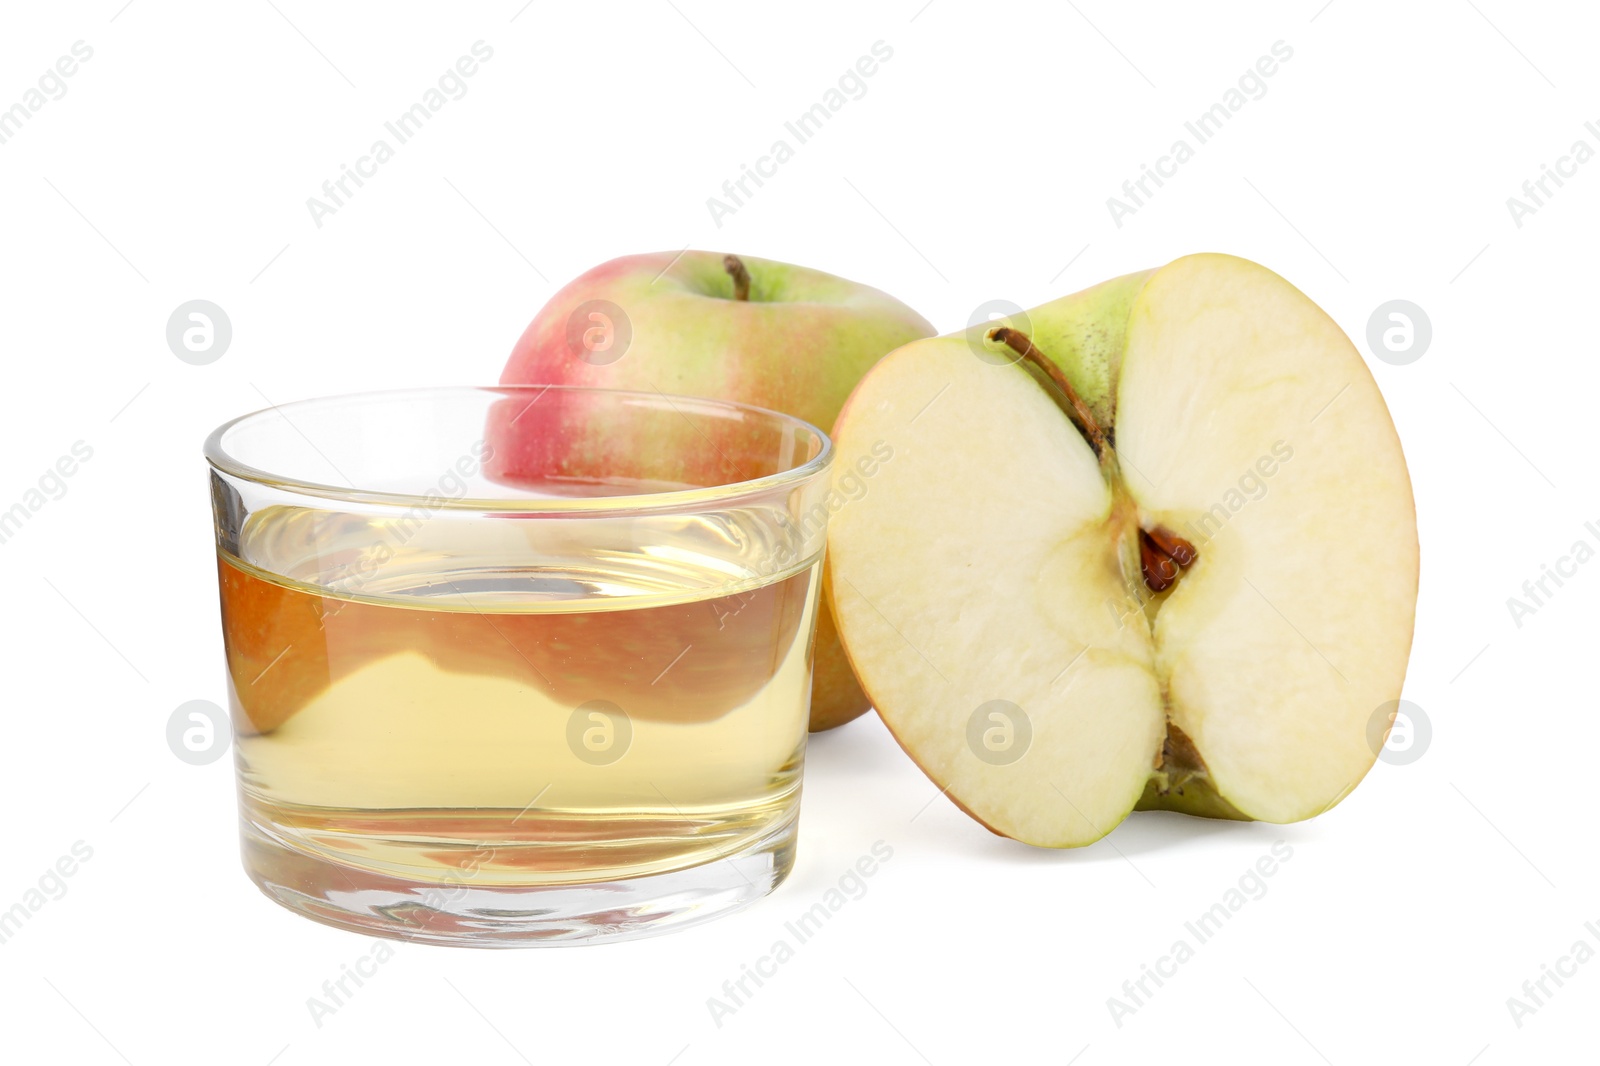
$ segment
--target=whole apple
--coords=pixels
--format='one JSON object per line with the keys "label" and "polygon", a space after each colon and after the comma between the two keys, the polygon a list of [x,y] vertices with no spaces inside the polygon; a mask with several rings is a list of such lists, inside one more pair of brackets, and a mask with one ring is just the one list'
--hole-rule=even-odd
{"label": "whole apple", "polygon": [[[816,270],[763,259],[692,250],[625,256],[595,267],[566,285],[541,309],[520,338],[500,379],[506,385],[559,384],[592,386],[714,398],[756,405],[793,415],[829,431],[856,383],[885,353],[935,333],[932,326],[911,308],[877,289]],[[864,713],[870,704],[841,649],[829,605],[818,612],[810,729],[830,729]],[[529,451],[549,445],[525,429],[496,450],[502,473],[529,459]],[[711,484],[729,477],[725,469],[685,469],[681,476],[688,483]],[[625,442],[633,449],[661,449],[662,441]]]}

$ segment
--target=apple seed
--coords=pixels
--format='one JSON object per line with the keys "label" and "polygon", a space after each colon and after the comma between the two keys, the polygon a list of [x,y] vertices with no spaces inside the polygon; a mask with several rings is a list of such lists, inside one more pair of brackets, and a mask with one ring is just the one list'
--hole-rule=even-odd
{"label": "apple seed", "polygon": [[1139,542],[1141,569],[1146,586],[1153,592],[1160,593],[1171,587],[1178,578],[1179,567],[1175,560],[1158,546],[1147,531],[1141,530],[1139,536]]}
{"label": "apple seed", "polygon": [[1197,551],[1193,544],[1163,527],[1158,526],[1145,532],[1154,544],[1181,568],[1189,568],[1197,558]]}

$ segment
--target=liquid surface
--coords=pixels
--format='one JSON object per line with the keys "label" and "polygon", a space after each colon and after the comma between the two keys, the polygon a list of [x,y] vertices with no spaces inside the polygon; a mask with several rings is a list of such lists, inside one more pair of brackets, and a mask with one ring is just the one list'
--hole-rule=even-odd
{"label": "liquid surface", "polygon": [[255,831],[288,848],[396,877],[491,886],[581,883],[677,870],[737,852],[795,816],[810,689],[810,649],[818,582],[817,558],[792,559],[781,521],[754,511],[692,517],[573,522],[424,516],[411,521],[274,507],[251,515],[233,551],[219,551],[219,573],[243,812]]}

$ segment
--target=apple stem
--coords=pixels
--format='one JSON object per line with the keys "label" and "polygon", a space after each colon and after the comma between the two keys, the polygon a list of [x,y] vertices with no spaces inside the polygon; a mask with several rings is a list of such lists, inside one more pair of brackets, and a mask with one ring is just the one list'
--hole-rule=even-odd
{"label": "apple stem", "polygon": [[726,271],[732,279],[734,288],[734,299],[738,301],[748,301],[751,282],[751,278],[747,268],[743,262],[737,255],[728,254],[723,257],[723,264]]}
{"label": "apple stem", "polygon": [[1058,366],[1038,349],[1027,335],[1011,327],[997,327],[988,334],[989,338],[1005,345],[1036,367],[1057,386],[1069,402],[1075,422],[1095,452],[1097,459],[1104,461],[1110,452],[1110,444],[1106,433]]}

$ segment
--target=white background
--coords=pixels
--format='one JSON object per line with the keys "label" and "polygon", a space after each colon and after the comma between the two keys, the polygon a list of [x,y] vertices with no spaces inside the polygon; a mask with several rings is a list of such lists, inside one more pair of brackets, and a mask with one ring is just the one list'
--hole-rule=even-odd
{"label": "white background", "polygon": [[[79,39],[94,55],[0,151],[0,299],[4,360],[0,511],[81,439],[94,455],[0,552],[5,594],[2,911],[80,840],[94,855],[0,952],[0,1054],[10,1061],[167,1062],[1045,1062],[1502,1063],[1568,1060],[1589,1045],[1600,963],[1587,964],[1518,1028],[1505,1003],[1600,921],[1587,808],[1600,729],[1593,678],[1599,564],[1586,567],[1518,628],[1505,603],[1600,520],[1593,466],[1599,160],[1586,165],[1518,228],[1505,202],[1600,120],[1592,9],[1499,1],[1190,4],[730,3],[354,5],[97,0],[0,12],[0,108],[15,102]],[[1282,827],[1141,815],[1081,852],[1038,852],[992,836],[944,801],[870,716],[812,743],[796,873],[773,897],[736,916],[679,936],[590,949],[490,953],[403,946],[339,1012],[315,1025],[305,1002],[374,943],[294,917],[261,898],[239,868],[230,759],[190,767],[167,750],[165,722],[180,702],[225,699],[201,439],[219,421],[270,402],[383,386],[488,382],[554,285],[613,255],[691,246],[815,265],[895,292],[947,332],[997,297],[1027,306],[1196,250],[1229,251],[1273,266],[1327,308],[1364,349],[1367,318],[1385,300],[1414,300],[1432,319],[1432,346],[1410,366],[1369,360],[1398,425],[1416,485],[1424,568],[1407,696],[1432,720],[1432,745],[1410,765],[1380,764],[1346,803],[1311,823]],[[304,204],[481,38],[495,54],[431,123],[320,229]],[[894,849],[868,888],[720,1028],[705,1005],[879,839]],[[1281,39],[1294,57],[1142,210],[1115,226],[1105,203]],[[894,57],[720,230],[704,204],[881,39]],[[1119,1028],[1106,1005],[1280,839],[1294,855],[1215,939]],[[225,308],[235,336],[213,365],[180,363],[164,341],[172,309],[200,297]]]}

